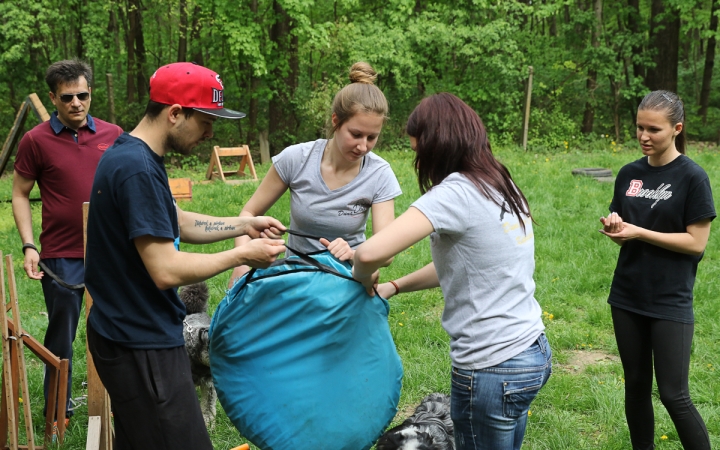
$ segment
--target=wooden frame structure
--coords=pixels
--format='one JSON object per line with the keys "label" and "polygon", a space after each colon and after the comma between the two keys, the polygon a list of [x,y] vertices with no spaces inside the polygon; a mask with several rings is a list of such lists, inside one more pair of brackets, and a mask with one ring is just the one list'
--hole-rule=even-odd
{"label": "wooden frame structure", "polygon": [[[207,180],[211,180],[215,177],[219,177],[223,182],[232,184],[258,180],[248,145],[244,145],[239,147],[230,147],[222,148],[218,146],[214,146],[206,176]],[[222,166],[220,159],[222,157],[240,157],[238,169],[234,171],[225,171]],[[225,175],[239,175],[247,178],[238,180],[227,180]],[[246,167],[250,173],[245,173]]]}
{"label": "wooden frame structure", "polygon": [[50,116],[36,93],[31,93],[22,104],[17,113],[16,118],[9,134],[6,139],[0,152],[0,176],[3,173],[11,155],[12,151],[16,145],[29,110],[32,110],[39,121],[44,122],[50,120]]}
{"label": "wooden frame structure", "polygon": [[[0,402],[0,450],[39,449],[47,448],[52,443],[54,419],[57,416],[58,428],[57,435],[58,443],[62,444],[65,432],[65,412],[67,400],[67,391],[69,360],[60,359],[21,328],[18,296],[11,255],[6,255],[5,262],[8,278],[9,303],[5,304],[4,271],[0,266],[0,296],[2,303],[0,310],[0,328],[2,335],[3,370],[2,379],[2,398]],[[24,352],[25,345],[49,368],[49,386],[47,410],[45,419],[44,446],[35,446]],[[20,411],[19,399],[23,396],[23,408],[27,445],[18,444]],[[6,313],[12,310],[12,320]]]}
{"label": "wooden frame structure", "polygon": [[[113,450],[113,427],[111,417],[110,398],[96,370],[89,348],[86,343],[86,357],[88,392],[87,396],[88,416],[89,420],[88,427],[87,450]],[[83,233],[85,245],[87,245],[87,224],[89,209],[89,201],[83,204]],[[85,297],[86,322],[89,315],[93,302],[91,295],[86,288]]]}
{"label": "wooden frame structure", "polygon": [[192,180],[189,178],[169,178],[169,184],[172,195],[176,200],[184,199],[185,200],[192,200]]}

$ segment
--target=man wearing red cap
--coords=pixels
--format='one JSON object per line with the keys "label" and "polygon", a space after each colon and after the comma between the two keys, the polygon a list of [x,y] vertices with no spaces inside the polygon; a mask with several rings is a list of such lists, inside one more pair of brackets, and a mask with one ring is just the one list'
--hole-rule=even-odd
{"label": "man wearing red cap", "polygon": [[[176,292],[176,287],[201,281],[240,264],[266,268],[285,248],[282,241],[276,239],[286,228],[278,221],[269,217],[246,218],[236,217],[219,218],[183,211],[173,202],[162,157],[169,152],[188,154],[200,142],[213,136],[213,124],[217,117],[240,118],[245,114],[223,108],[223,84],[218,74],[204,67],[188,63],[176,63],[160,67],[150,79],[150,99],[143,118],[133,131],[122,135],[100,160],[92,189],[88,222],[85,284],[93,299],[87,329],[88,343],[99,375],[111,398],[115,420],[116,446],[117,450],[161,448],[211,449],[212,445],[203,420],[191,376],[189,360],[184,346],[183,327],[185,309]],[[197,244],[215,242],[242,235],[254,238],[248,245],[215,254],[186,253],[179,250],[179,241]]]}

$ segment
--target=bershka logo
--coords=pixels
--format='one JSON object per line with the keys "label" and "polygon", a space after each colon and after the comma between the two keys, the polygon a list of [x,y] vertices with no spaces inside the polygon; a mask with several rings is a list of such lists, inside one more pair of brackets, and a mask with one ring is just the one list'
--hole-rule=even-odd
{"label": "bershka logo", "polygon": [[222,107],[223,105],[223,90],[219,90],[215,88],[212,88],[212,103],[216,103],[218,107]]}
{"label": "bershka logo", "polygon": [[642,189],[643,184],[643,180],[632,180],[626,193],[626,196],[630,197],[645,198],[657,200],[651,205],[651,209],[661,200],[668,200],[673,196],[672,191],[667,190],[672,186],[669,184],[661,183],[657,189]]}

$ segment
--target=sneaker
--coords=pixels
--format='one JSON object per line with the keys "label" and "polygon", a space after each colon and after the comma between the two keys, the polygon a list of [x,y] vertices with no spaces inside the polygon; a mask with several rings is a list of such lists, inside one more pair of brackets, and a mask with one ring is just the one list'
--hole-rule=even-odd
{"label": "sneaker", "polygon": [[[58,430],[58,424],[56,420],[53,425],[52,437],[52,441],[54,444],[57,440]],[[65,421],[65,428],[67,431],[68,425],[69,427],[70,418],[66,418]]]}

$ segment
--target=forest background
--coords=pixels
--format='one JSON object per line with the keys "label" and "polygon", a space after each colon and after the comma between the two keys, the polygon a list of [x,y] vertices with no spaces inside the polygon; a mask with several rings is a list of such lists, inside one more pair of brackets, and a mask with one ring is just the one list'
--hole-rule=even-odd
{"label": "forest background", "polygon": [[[529,148],[538,151],[566,151],[608,136],[618,143],[634,139],[634,115],[638,102],[647,91],[661,88],[678,92],[686,104],[690,140],[720,141],[720,94],[714,66],[720,0],[345,0],[5,0],[0,3],[0,130],[9,130],[21,103],[30,92],[37,92],[51,111],[44,79],[45,68],[56,60],[78,57],[90,62],[95,72],[91,115],[114,120],[128,131],[138,122],[147,101],[149,78],[158,66],[177,61],[194,61],[220,73],[225,84],[225,106],[249,114],[243,121],[218,121],[215,140],[199,150],[205,156],[211,145],[248,144],[257,152],[259,133],[268,133],[271,155],[291,144],[322,136],[333,94],[348,81],[348,67],[359,59],[371,63],[380,75],[377,83],[389,99],[391,117],[378,149],[398,147],[406,117],[423,96],[442,91],[453,92],[471,105],[485,122],[494,144],[520,143],[529,66],[534,68]],[[112,75],[115,117],[111,115],[107,73]]]}

